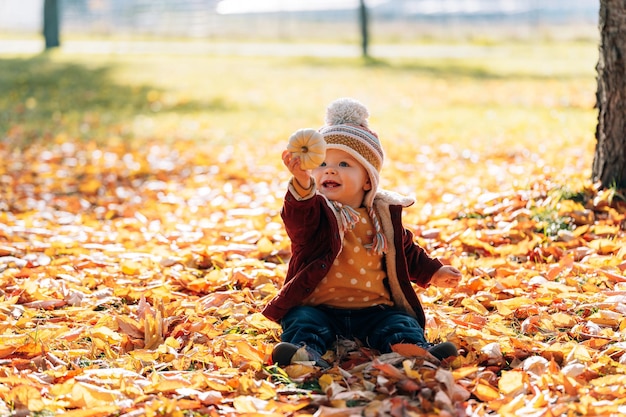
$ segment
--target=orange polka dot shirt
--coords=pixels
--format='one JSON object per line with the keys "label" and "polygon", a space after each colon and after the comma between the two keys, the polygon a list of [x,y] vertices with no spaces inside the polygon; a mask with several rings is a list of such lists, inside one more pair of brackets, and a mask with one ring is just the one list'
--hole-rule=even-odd
{"label": "orange polka dot shirt", "polygon": [[393,305],[390,295],[384,283],[386,276],[383,266],[383,256],[367,249],[367,245],[372,243],[375,230],[366,208],[358,208],[360,219],[354,228],[345,232],[342,250],[335,260],[328,272],[309,297],[305,300],[305,304],[314,306],[325,305],[336,308],[357,309],[370,307],[378,305]]}

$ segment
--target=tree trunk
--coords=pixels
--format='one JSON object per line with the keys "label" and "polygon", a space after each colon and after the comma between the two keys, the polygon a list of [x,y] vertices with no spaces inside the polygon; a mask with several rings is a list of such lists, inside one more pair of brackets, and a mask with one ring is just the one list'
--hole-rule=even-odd
{"label": "tree trunk", "polygon": [[43,33],[45,40],[45,48],[48,49],[60,46],[59,35],[59,9],[57,0],[44,0]]}
{"label": "tree trunk", "polygon": [[592,171],[592,179],[601,183],[604,188],[614,187],[620,189],[626,188],[626,2],[622,0],[600,0],[600,6],[599,23],[600,35],[599,58],[597,66],[597,80],[596,105],[598,109],[598,122],[595,135],[597,140]]}
{"label": "tree trunk", "polygon": [[359,18],[361,33],[362,57],[369,57],[368,50],[369,43],[368,22],[368,14],[367,7],[365,4],[365,0],[360,0],[359,14]]}

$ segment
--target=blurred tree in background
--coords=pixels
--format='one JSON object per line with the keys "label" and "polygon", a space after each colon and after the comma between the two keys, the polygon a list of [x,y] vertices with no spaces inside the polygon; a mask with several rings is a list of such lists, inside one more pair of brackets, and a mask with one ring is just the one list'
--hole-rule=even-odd
{"label": "blurred tree in background", "polygon": [[43,33],[45,40],[45,48],[48,49],[54,48],[60,46],[59,33],[60,32],[59,5],[57,0],[44,0]]}
{"label": "blurred tree in background", "polygon": [[604,188],[613,187],[620,189],[626,189],[626,13],[626,3],[622,0],[600,0],[600,6],[599,23],[600,33],[599,58],[597,66],[597,94],[598,122],[596,130],[596,137],[597,143],[595,151],[592,173],[593,181],[600,181]]}
{"label": "blurred tree in background", "polygon": [[369,53],[368,52],[369,41],[368,18],[368,12],[367,7],[365,4],[365,0],[360,0],[359,11],[359,16],[361,31],[361,35],[362,53],[363,57],[368,57]]}

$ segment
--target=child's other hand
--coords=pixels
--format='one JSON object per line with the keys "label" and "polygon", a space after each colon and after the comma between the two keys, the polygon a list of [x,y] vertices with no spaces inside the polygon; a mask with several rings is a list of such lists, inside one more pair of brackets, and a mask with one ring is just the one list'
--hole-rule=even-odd
{"label": "child's other hand", "polygon": [[282,154],[282,159],[284,164],[299,183],[301,187],[305,188],[309,188],[311,184],[310,171],[304,170],[301,167],[301,162],[300,158],[296,156],[292,153],[286,150]]}
{"label": "child's other hand", "polygon": [[452,288],[457,286],[461,278],[461,272],[453,266],[444,265],[434,274],[431,280],[431,284],[439,287]]}

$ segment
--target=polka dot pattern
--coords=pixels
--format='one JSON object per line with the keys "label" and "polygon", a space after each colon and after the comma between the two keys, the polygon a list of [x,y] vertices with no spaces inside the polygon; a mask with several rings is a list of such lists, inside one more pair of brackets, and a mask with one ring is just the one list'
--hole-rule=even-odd
{"label": "polka dot pattern", "polygon": [[385,273],[382,267],[382,256],[365,247],[372,242],[374,229],[366,209],[362,208],[357,210],[362,217],[353,229],[346,232],[344,238],[343,249],[331,267],[327,275],[321,282],[306,302],[310,305],[326,305],[342,308],[365,308],[380,304],[393,305],[384,283]]}

